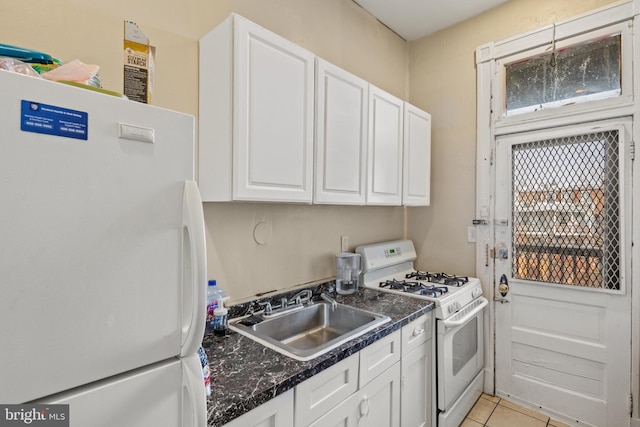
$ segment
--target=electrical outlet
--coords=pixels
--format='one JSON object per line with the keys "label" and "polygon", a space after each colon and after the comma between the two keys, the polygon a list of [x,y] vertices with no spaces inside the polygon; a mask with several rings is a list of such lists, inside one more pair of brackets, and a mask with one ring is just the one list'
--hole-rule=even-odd
{"label": "electrical outlet", "polygon": [[347,235],[343,235],[342,237],[341,235],[341,251],[344,252],[348,251],[348,237]]}
{"label": "electrical outlet", "polygon": [[473,243],[476,242],[476,227],[472,226],[470,226],[469,228],[468,226],[467,236],[467,240],[469,243]]}

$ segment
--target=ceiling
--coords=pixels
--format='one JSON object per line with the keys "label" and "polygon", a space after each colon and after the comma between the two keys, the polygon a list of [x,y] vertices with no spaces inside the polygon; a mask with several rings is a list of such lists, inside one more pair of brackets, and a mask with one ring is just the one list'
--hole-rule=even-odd
{"label": "ceiling", "polygon": [[353,0],[358,4],[407,41],[412,41],[465,20],[504,3],[509,0],[384,0]]}

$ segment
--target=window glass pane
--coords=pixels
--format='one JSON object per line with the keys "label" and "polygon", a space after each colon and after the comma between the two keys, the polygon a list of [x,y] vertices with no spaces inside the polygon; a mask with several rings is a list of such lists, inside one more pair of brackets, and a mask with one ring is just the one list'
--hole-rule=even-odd
{"label": "window glass pane", "polygon": [[506,107],[507,115],[511,115],[538,110],[544,108],[556,107],[576,103],[619,96],[621,92],[621,35],[617,34],[559,50],[555,54],[550,53],[506,65]]}
{"label": "window glass pane", "polygon": [[619,138],[618,130],[524,143],[512,147],[513,222],[513,276],[520,279],[615,290],[620,289],[620,274],[619,270],[620,244]]}

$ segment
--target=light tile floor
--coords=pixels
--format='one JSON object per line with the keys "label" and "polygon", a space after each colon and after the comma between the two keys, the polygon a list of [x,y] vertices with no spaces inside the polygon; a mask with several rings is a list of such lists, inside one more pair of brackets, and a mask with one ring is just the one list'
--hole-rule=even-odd
{"label": "light tile floor", "polygon": [[485,394],[483,394],[473,407],[460,427],[565,427],[569,427],[567,424],[551,419],[547,416],[530,409],[515,404],[503,399]]}

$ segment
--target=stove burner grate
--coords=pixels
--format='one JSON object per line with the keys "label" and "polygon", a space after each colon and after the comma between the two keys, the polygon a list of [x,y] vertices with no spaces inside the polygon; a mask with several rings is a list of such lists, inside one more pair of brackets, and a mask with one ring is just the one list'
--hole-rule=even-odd
{"label": "stove burner grate", "polygon": [[384,288],[388,288],[392,290],[398,290],[402,292],[411,293],[437,298],[442,295],[448,292],[448,288],[424,284],[424,283],[401,280],[391,279],[379,283],[379,287]]}
{"label": "stove burner grate", "polygon": [[408,279],[412,278],[417,280],[421,280],[444,285],[460,287],[469,282],[468,276],[461,276],[451,275],[444,273],[437,273],[418,271],[413,272],[409,273],[404,276]]}

